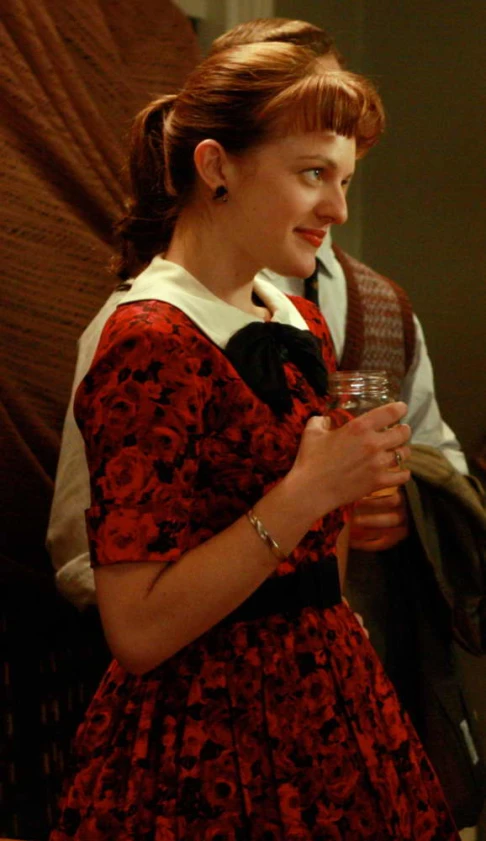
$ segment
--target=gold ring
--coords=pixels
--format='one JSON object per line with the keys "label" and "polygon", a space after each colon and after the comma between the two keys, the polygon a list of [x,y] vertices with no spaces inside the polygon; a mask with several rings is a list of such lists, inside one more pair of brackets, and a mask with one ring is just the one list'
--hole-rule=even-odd
{"label": "gold ring", "polygon": [[398,450],[394,450],[394,452],[395,462],[398,469],[401,469],[403,461],[403,458],[401,454]]}

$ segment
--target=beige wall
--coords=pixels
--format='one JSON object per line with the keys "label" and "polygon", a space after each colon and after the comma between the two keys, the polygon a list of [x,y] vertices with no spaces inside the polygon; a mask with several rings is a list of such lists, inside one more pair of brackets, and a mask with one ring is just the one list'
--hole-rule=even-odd
{"label": "beige wall", "polygon": [[364,259],[391,275],[409,291],[426,330],[429,349],[434,362],[439,398],[444,413],[468,451],[486,430],[486,263],[483,255],[486,226],[486,164],[483,153],[486,124],[486,4],[481,0],[462,2],[434,0],[398,3],[373,1],[366,3],[364,70],[378,82],[387,108],[389,129],[381,147],[370,159],[363,178],[362,230]]}
{"label": "beige wall", "polygon": [[382,0],[277,0],[277,14],[311,20],[330,29],[348,61],[349,67],[372,76],[383,95],[388,116],[388,132],[379,147],[363,162],[358,194],[351,199],[352,218],[339,237],[354,253],[404,286],[410,294],[425,330],[436,374],[437,391],[444,416],[454,428],[468,453],[486,431],[486,266],[483,246],[486,229],[486,165],[483,152],[486,124],[486,5],[483,0],[430,0],[426,2]]}

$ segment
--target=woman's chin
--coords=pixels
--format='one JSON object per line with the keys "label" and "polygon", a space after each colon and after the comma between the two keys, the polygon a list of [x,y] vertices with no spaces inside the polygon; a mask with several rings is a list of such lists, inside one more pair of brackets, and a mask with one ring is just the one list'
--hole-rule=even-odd
{"label": "woman's chin", "polygon": [[310,276],[315,271],[315,257],[314,260],[305,260],[283,261],[267,267],[268,268],[275,273],[284,277],[292,277],[304,279]]}
{"label": "woman's chin", "polygon": [[294,270],[290,276],[299,277],[297,278],[305,279],[309,277],[314,273],[315,269],[315,260],[310,263],[305,265],[300,264],[296,266]]}

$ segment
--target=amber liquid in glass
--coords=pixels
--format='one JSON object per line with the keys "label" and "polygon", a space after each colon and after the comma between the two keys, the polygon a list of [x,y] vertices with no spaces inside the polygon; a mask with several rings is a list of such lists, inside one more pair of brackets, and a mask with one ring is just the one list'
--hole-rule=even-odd
{"label": "amber liquid in glass", "polygon": [[[372,409],[395,400],[395,396],[392,391],[387,371],[338,371],[330,374],[329,379],[330,410],[334,409],[340,410],[341,416],[348,414],[350,418],[357,417]],[[384,497],[392,495],[397,489],[397,485],[391,485],[373,492],[366,498]],[[389,468],[391,473],[399,470],[398,466]]]}

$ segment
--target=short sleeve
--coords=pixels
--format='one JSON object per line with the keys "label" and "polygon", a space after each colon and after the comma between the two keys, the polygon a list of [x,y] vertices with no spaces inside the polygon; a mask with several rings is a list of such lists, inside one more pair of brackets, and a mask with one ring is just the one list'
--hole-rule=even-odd
{"label": "short sleeve", "polygon": [[198,334],[184,315],[170,306],[156,301],[121,306],[107,323],[90,370],[78,388],[75,400],[75,416],[84,439],[91,483],[91,505],[85,513],[92,565],[140,561],[168,562],[177,560],[188,548],[191,513],[202,429],[203,409],[210,367],[201,356]]}

